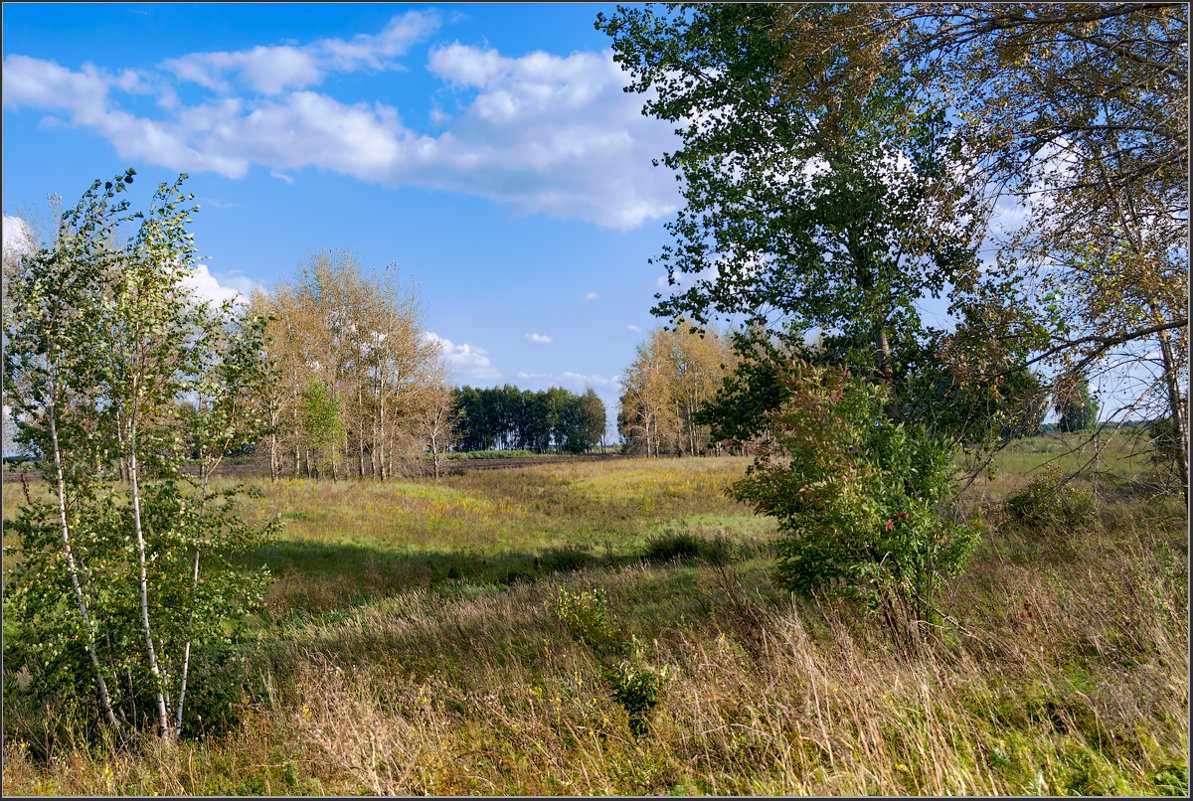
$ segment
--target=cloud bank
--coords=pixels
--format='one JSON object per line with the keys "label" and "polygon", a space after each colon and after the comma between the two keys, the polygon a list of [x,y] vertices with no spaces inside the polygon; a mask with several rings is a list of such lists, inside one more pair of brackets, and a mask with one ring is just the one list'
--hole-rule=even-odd
{"label": "cloud bank", "polygon": [[[435,11],[413,10],[394,17],[381,32],[299,45],[259,46],[242,51],[193,53],[166,60],[152,69],[103,70],[87,63],[76,68],[18,54],[6,55],[3,64],[3,106],[10,111],[30,110],[90,131],[108,140],[122,158],[193,172],[206,171],[237,179],[256,167],[285,180],[304,168],[318,168],[389,186],[408,185],[485,197],[520,213],[576,218],[610,229],[627,230],[672,213],[680,205],[674,182],[664,171],[650,168],[650,160],[674,144],[670,126],[640,115],[641,99],[622,91],[627,79],[608,50],[559,56],[539,51],[516,57],[458,42],[430,48],[425,70],[455,102],[455,110],[433,109],[435,133],[420,132],[403,121],[398,108],[381,102],[346,102],[318,89],[329,75],[413,69],[399,60],[437,31],[442,23]],[[126,108],[145,95],[157,101],[152,111],[133,114]],[[188,106],[178,99],[182,87],[201,98]]]}

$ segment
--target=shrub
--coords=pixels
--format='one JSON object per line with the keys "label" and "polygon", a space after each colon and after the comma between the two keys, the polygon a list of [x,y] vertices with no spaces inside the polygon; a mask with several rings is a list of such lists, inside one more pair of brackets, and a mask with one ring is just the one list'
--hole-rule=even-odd
{"label": "shrub", "polygon": [[648,663],[645,657],[645,650],[637,637],[631,637],[630,656],[606,668],[604,675],[615,699],[627,711],[630,731],[638,738],[647,733],[649,714],[660,700],[662,690],[669,676],[668,667],[656,668]]}
{"label": "shrub", "polygon": [[805,597],[817,592],[864,593],[871,600],[895,597],[910,614],[924,620],[942,580],[960,571],[977,541],[977,529],[947,516],[955,485],[954,448],[948,441],[928,435],[922,428],[892,421],[885,413],[886,390],[859,379],[840,367],[816,367],[797,359],[781,369],[786,396],[780,406],[766,415],[766,430],[772,435],[745,476],[732,487],[735,497],[778,519],[779,580]]}
{"label": "shrub", "polygon": [[538,562],[542,570],[550,572],[572,572],[593,565],[596,560],[593,555],[583,549],[571,545],[546,550],[540,556]]}
{"label": "shrub", "polygon": [[566,630],[575,638],[589,647],[599,656],[622,656],[625,651],[625,634],[617,620],[609,611],[603,590],[599,587],[574,594],[561,587],[556,604],[556,615]]}
{"label": "shrub", "polygon": [[559,620],[572,636],[589,647],[602,665],[602,674],[614,698],[627,712],[630,730],[635,737],[641,737],[647,732],[649,714],[659,702],[663,688],[670,675],[666,666],[657,669],[647,661],[644,646],[636,636],[627,634],[624,628],[608,608],[604,592],[599,588],[574,594],[560,587],[555,610]]}
{"label": "shrub", "polygon": [[710,538],[693,533],[685,529],[667,529],[648,539],[644,552],[644,557],[647,561],[656,562],[686,561],[699,560],[715,565],[722,565],[728,563],[731,557],[731,548],[726,538],[720,535]]}
{"label": "shrub", "polygon": [[1023,489],[1007,498],[1004,503],[1004,509],[1008,517],[1022,527],[1042,533],[1063,534],[1080,534],[1092,531],[1098,520],[1095,498],[1091,492],[1074,487],[1057,466],[1049,466],[1045,471],[1031,478]]}

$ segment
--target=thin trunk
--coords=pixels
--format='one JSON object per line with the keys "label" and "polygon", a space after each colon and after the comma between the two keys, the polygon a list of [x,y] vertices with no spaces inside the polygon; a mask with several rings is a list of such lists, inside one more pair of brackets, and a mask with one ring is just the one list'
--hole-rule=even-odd
{"label": "thin trunk", "polygon": [[357,382],[358,384],[358,411],[357,422],[358,458],[359,477],[362,481],[365,476],[365,467],[363,425],[364,414],[363,397],[363,380]]}
{"label": "thin trunk", "polygon": [[[184,651],[180,682],[180,688],[175,723],[175,735],[180,737],[185,696],[187,688],[189,667],[189,660],[192,642],[190,630],[194,622],[194,607],[199,574],[200,550],[196,544],[192,562],[191,609],[188,637],[184,647]],[[202,483],[201,505],[197,525],[198,529],[197,534],[202,534],[208,495],[209,478],[211,473],[220,460],[216,459],[214,464],[210,466],[204,465],[202,458],[199,463]]]}
{"label": "thin trunk", "polygon": [[275,403],[271,402],[270,407],[270,469],[271,481],[277,481],[280,475],[280,459],[278,446],[277,429],[280,413]]}
{"label": "thin trunk", "polygon": [[[74,557],[66,507],[66,493],[61,454],[56,425],[56,406],[51,399],[48,410],[49,423],[58,496],[59,516],[62,538],[68,569],[83,622],[87,631],[89,656],[96,673],[98,690],[105,715],[112,726],[118,728],[119,724],[114,715],[107,685],[97,655],[94,630],[90,617],[88,603],[82,590],[76,562]],[[55,388],[52,375],[50,381],[50,397],[54,397]]]}
{"label": "thin trunk", "polygon": [[379,442],[381,451],[379,455],[379,460],[381,464],[382,474],[381,479],[385,480],[389,478],[391,474],[388,463],[386,460],[387,449],[385,447],[385,410],[384,399],[381,399],[379,413]]}
{"label": "thin trunk", "polygon": [[1178,469],[1186,507],[1189,501],[1188,448],[1189,442],[1187,412],[1185,402],[1181,395],[1176,361],[1167,330],[1159,333],[1164,369],[1164,374],[1176,440]]}
{"label": "thin trunk", "polygon": [[887,390],[886,413],[890,419],[895,420],[898,416],[898,402],[895,394],[894,379],[891,352],[886,329],[885,321],[874,321],[872,330],[876,351],[878,371]]}
{"label": "thin trunk", "polygon": [[170,723],[163,690],[162,676],[157,661],[149,616],[146,558],[146,549],[141,517],[137,460],[136,453],[136,433],[134,420],[129,437],[129,469],[131,486],[134,528],[138,550],[141,613],[147,648],[147,652],[151,671],[158,685],[156,689],[159,716],[160,736],[164,739],[170,738]]}
{"label": "thin trunk", "polygon": [[300,445],[301,440],[298,420],[298,412],[297,401],[295,401],[295,405],[292,411],[293,418],[294,446],[294,479],[298,480],[300,473],[301,458]]}
{"label": "thin trunk", "polygon": [[377,433],[376,416],[371,414],[371,446],[369,455],[370,469],[370,476],[375,480],[379,479],[377,457]]}

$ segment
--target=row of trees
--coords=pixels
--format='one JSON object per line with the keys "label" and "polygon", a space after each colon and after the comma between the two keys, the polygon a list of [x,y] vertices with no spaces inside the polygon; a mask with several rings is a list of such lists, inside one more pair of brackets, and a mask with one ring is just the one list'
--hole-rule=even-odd
{"label": "row of trees", "polygon": [[456,446],[461,450],[522,449],[543,453],[553,449],[560,453],[581,453],[592,449],[602,442],[606,427],[606,410],[603,402],[590,387],[580,396],[560,387],[553,387],[543,391],[521,390],[509,384],[499,387],[484,389],[465,386],[452,392]]}
{"label": "row of trees", "polygon": [[699,417],[699,413],[716,395],[727,370],[735,361],[731,337],[720,335],[713,327],[701,332],[681,320],[672,328],[658,327],[637,347],[635,360],[623,371],[618,430],[630,453],[658,456],[665,455],[697,455],[721,444],[710,442],[710,429]]}
{"label": "row of trees", "polygon": [[349,253],[317,251],[301,264],[295,283],[281,283],[272,294],[254,293],[249,312],[267,319],[268,355],[277,365],[277,379],[271,383],[264,404],[271,428],[268,442],[270,473],[275,479],[282,474],[386,479],[394,475],[402,462],[421,457],[426,451],[439,458],[450,439],[453,397],[440,347],[425,332],[413,291],[404,289],[389,269],[367,275]]}

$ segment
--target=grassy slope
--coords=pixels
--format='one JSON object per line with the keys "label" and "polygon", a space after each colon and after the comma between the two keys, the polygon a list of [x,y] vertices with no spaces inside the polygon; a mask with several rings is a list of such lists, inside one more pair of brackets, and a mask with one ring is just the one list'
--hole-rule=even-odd
{"label": "grassy slope", "polygon": [[[1001,457],[1004,470],[974,489],[975,509],[991,528],[969,570],[941,602],[954,621],[930,635],[919,654],[902,653],[876,619],[840,604],[793,601],[769,583],[768,544],[774,524],[725,499],[723,489],[744,468],[745,460],[634,461],[535,467],[386,485],[284,483],[267,488],[260,514],[282,513],[291,519],[282,540],[257,553],[279,573],[262,620],[262,646],[247,682],[243,724],[225,737],[168,752],[118,756],[66,749],[48,766],[9,738],[5,746],[5,793],[583,793],[892,794],[1155,793],[1187,782],[1188,638],[1186,519],[1179,503],[1140,495],[1139,485],[1101,479],[1103,525],[1091,534],[1024,532],[1001,518],[999,500],[1044,459],[1055,438],[1025,442]],[[603,587],[613,617],[642,643],[645,661],[670,672],[645,737],[633,738],[596,654],[561,626],[556,611],[559,585],[574,591]],[[640,560],[652,541],[681,530],[730,537],[730,565]],[[1123,477],[1147,468],[1115,454],[1100,465]]]}

